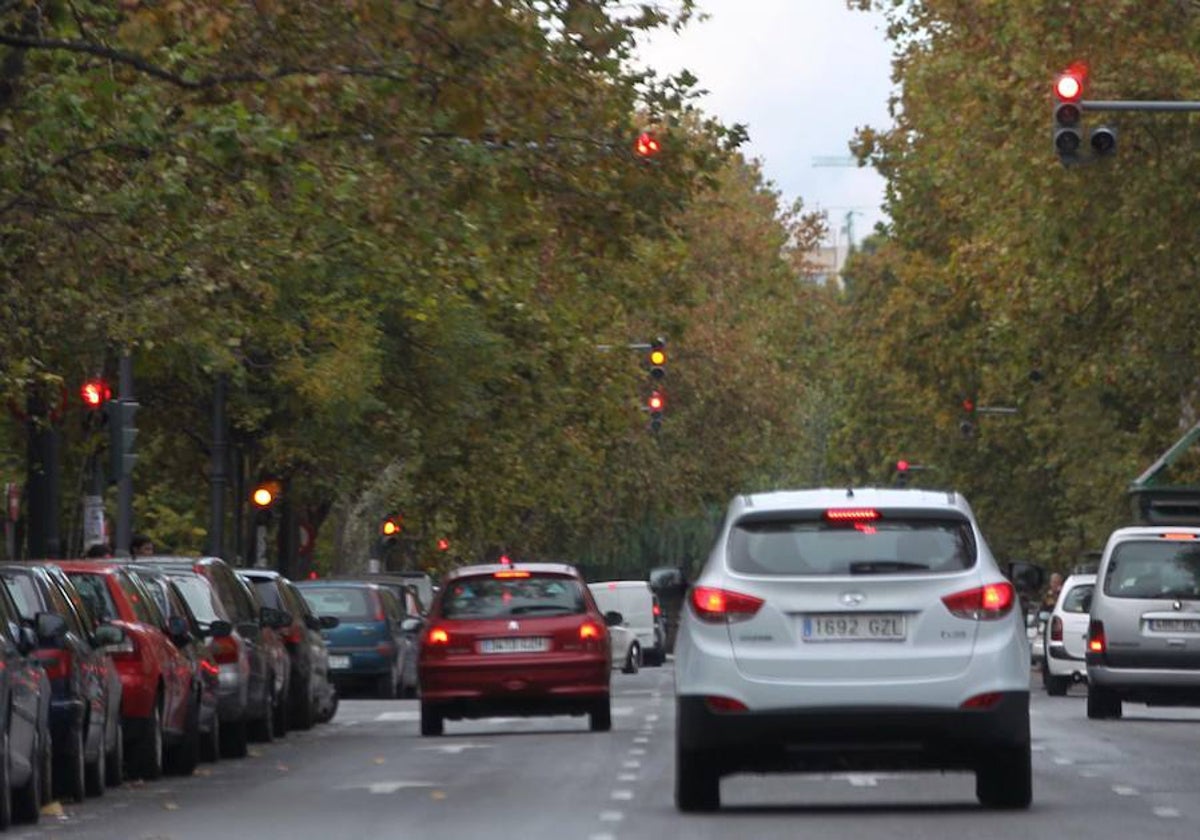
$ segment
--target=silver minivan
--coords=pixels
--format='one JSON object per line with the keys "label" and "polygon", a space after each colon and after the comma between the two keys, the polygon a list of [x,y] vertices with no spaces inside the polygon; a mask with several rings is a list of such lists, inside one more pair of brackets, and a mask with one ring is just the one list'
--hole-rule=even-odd
{"label": "silver minivan", "polygon": [[1086,659],[1089,688],[1087,710],[1089,719],[1120,718],[1123,700],[1163,706],[1200,706],[1200,526],[1159,525],[1120,528],[1110,536],[1102,557],[1090,609]]}

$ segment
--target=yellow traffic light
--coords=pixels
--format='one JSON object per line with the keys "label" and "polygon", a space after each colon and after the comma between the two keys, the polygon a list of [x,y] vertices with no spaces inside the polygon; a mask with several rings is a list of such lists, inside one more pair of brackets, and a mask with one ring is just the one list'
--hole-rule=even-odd
{"label": "yellow traffic light", "polygon": [[399,523],[393,518],[389,517],[382,522],[381,529],[381,533],[386,537],[391,537],[397,535],[401,529]]}
{"label": "yellow traffic light", "polygon": [[252,503],[258,508],[264,510],[271,507],[279,498],[281,491],[281,486],[279,482],[274,480],[267,480],[259,483],[252,492],[251,497]]}

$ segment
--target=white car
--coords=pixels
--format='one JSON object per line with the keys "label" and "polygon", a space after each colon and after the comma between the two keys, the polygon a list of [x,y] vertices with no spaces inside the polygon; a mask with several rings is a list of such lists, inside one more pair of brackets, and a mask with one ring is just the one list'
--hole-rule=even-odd
{"label": "white car", "polygon": [[589,583],[589,589],[602,612],[616,611],[622,615],[621,626],[635,634],[640,662],[649,665],[661,665],[666,660],[665,647],[660,641],[654,609],[654,595],[647,581],[637,580],[612,580]]}
{"label": "white car", "polygon": [[1086,653],[1089,622],[1089,611],[1096,579],[1094,574],[1071,575],[1063,584],[1053,611],[1050,615],[1044,641],[1045,653],[1042,670],[1044,687],[1049,695],[1060,696],[1065,694],[1072,683],[1085,682],[1087,674]]}
{"label": "white car", "polygon": [[987,807],[1026,808],[1032,799],[1029,715],[1029,646],[1016,592],[997,565],[966,501],[958,493],[910,489],[840,489],[771,492],[734,498],[705,565],[689,593],[676,640],[676,806],[684,812],[718,809],[721,777],[737,773],[931,769],[975,772],[977,798]]}
{"label": "white car", "polygon": [[608,626],[611,644],[612,658],[612,666],[613,670],[620,669],[623,673],[632,674],[639,672],[642,662],[642,653],[636,634],[631,630],[618,624]]}

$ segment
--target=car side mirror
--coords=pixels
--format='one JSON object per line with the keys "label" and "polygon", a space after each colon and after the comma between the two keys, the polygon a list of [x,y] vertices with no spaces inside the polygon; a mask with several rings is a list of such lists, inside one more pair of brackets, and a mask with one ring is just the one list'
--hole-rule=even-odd
{"label": "car side mirror", "polygon": [[107,647],[121,644],[126,641],[127,637],[125,630],[123,628],[110,624],[100,624],[93,633],[93,642],[95,647]]}
{"label": "car side mirror", "polygon": [[609,611],[604,614],[605,625],[610,626],[618,626],[622,624],[624,620],[623,615],[617,611]]}
{"label": "car side mirror", "polygon": [[35,617],[36,636],[39,646],[50,646],[57,647],[63,645],[68,629],[67,623],[63,617],[57,614],[49,612],[38,612]]}
{"label": "car side mirror", "polygon": [[307,629],[314,631],[319,631],[321,628],[320,620],[314,615],[304,615],[304,623]]}
{"label": "car side mirror", "polygon": [[272,629],[278,629],[289,626],[292,622],[292,616],[287,612],[274,608],[265,606],[261,609],[260,616],[260,622],[264,627],[268,627]]}
{"label": "car side mirror", "polygon": [[26,657],[39,647],[37,635],[34,629],[24,625],[21,625],[18,631],[17,646],[20,653]]}
{"label": "car side mirror", "polygon": [[420,617],[408,617],[401,622],[401,631],[408,634],[418,634],[424,622]]}
{"label": "car side mirror", "polygon": [[214,638],[224,638],[232,635],[233,631],[233,626],[230,622],[223,620],[217,619],[210,622],[205,635]]}
{"label": "car side mirror", "polygon": [[319,617],[319,622],[321,629],[333,629],[339,626],[340,620],[338,617],[330,615],[324,615]]}

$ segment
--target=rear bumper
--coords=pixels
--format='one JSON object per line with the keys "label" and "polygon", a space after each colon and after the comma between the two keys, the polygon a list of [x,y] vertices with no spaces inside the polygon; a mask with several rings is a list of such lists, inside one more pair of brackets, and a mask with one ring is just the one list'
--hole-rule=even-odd
{"label": "rear bumper", "polygon": [[499,662],[474,656],[463,662],[422,662],[419,668],[422,703],[436,703],[446,718],[479,717],[495,714],[529,715],[584,714],[591,709],[595,701],[609,696],[611,670],[606,659],[599,657],[552,662],[531,662],[528,658]]}
{"label": "rear bumper", "polygon": [[1029,745],[1029,692],[1004,692],[995,707],[981,710],[875,707],[774,710],[769,712],[713,712],[701,696],[678,697],[677,739],[680,749],[710,753],[705,759],[717,763],[722,774],[749,771],[820,772],[855,770],[973,770],[992,757],[994,748],[1023,747]]}
{"label": "rear bumper", "polygon": [[1101,657],[1089,654],[1087,658],[1087,675],[1090,683],[1114,691],[1123,699],[1155,705],[1177,705],[1200,706],[1200,669],[1126,668],[1114,668],[1101,662]]}

